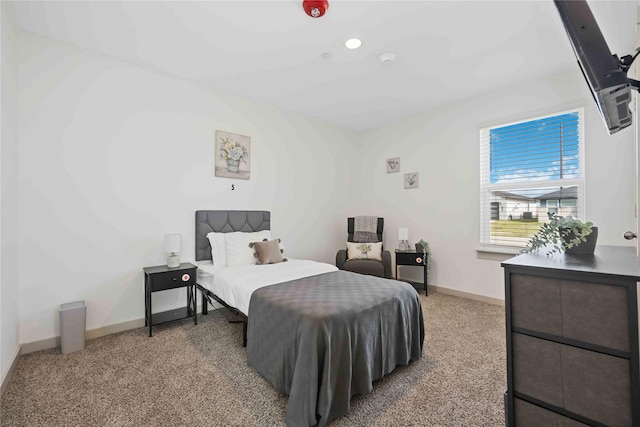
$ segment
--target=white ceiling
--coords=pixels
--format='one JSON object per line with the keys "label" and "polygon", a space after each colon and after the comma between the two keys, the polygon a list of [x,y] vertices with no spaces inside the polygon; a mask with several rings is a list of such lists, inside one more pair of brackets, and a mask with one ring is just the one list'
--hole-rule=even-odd
{"label": "white ceiling", "polygon": [[[185,78],[205,87],[237,94],[254,100],[323,119],[357,130],[364,130],[451,102],[488,92],[503,85],[577,69],[576,62],[553,1],[361,1],[329,0],[329,9],[324,17],[314,19],[304,13],[301,0],[264,1],[146,1],[102,2],[76,1],[14,2],[11,6],[20,28],[142,66]],[[634,53],[637,0],[609,2],[589,2],[612,52],[620,56]],[[358,51],[347,51],[342,44],[350,36],[361,37],[363,44]],[[395,52],[398,58],[392,63],[380,63],[377,58],[383,52]]]}

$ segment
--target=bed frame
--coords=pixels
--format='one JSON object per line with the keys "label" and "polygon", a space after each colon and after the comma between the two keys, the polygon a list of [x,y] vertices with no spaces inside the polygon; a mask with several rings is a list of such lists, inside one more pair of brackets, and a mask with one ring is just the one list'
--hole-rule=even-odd
{"label": "bed frame", "polygon": [[[195,253],[196,261],[201,261],[212,260],[210,243],[206,236],[210,232],[253,232],[265,230],[270,230],[270,211],[209,210],[201,210],[195,212]],[[213,299],[225,307],[238,317],[243,324],[243,346],[247,345],[247,316],[236,308],[229,305],[219,297],[207,289],[196,283],[197,288],[201,291],[202,297],[202,315],[208,315],[208,303]]]}
{"label": "bed frame", "polygon": [[[209,297],[241,315],[243,323],[243,343],[247,348],[247,365],[253,367],[280,393],[289,395],[285,420],[287,425],[324,427],[334,419],[348,411],[352,394],[369,394],[375,381],[394,370],[396,366],[404,365],[421,357],[424,338],[424,324],[419,295],[415,289],[407,283],[335,269],[327,272],[261,287],[251,295],[251,326],[249,330],[247,317],[198,284],[203,296],[203,315]],[[196,261],[211,260],[211,249],[206,235],[210,232],[250,232],[270,230],[270,213],[263,211],[196,211]],[[288,357],[295,352],[296,358]]]}

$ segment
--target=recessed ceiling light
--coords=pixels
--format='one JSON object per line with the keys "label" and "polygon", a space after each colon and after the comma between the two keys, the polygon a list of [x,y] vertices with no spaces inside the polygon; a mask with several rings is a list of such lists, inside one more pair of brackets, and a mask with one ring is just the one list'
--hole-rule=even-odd
{"label": "recessed ceiling light", "polygon": [[362,45],[362,41],[360,39],[356,38],[352,38],[347,40],[346,39],[345,46],[346,48],[354,50],[355,49],[357,49]]}

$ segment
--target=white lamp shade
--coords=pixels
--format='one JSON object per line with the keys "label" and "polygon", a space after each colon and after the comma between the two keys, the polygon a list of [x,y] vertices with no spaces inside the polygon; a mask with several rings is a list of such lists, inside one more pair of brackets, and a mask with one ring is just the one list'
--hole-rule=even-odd
{"label": "white lamp shade", "polygon": [[403,241],[408,240],[408,235],[409,231],[408,228],[404,227],[399,227],[398,230],[398,240]]}
{"label": "white lamp shade", "polygon": [[181,234],[166,234],[164,237],[164,249],[166,252],[175,253],[180,252],[181,248]]}

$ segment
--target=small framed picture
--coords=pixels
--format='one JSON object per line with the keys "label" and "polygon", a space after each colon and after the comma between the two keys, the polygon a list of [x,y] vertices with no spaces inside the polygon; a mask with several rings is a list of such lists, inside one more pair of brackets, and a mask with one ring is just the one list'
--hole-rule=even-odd
{"label": "small framed picture", "polygon": [[386,172],[389,173],[395,173],[400,171],[400,159],[401,158],[397,157],[395,158],[391,158],[386,160]]}
{"label": "small framed picture", "polygon": [[404,189],[408,189],[417,188],[419,187],[419,173],[417,172],[410,172],[412,173],[408,173],[404,174]]}
{"label": "small framed picture", "polygon": [[215,161],[214,159],[215,177],[221,177],[250,180],[251,141],[251,137],[247,136],[219,130],[215,130]]}

